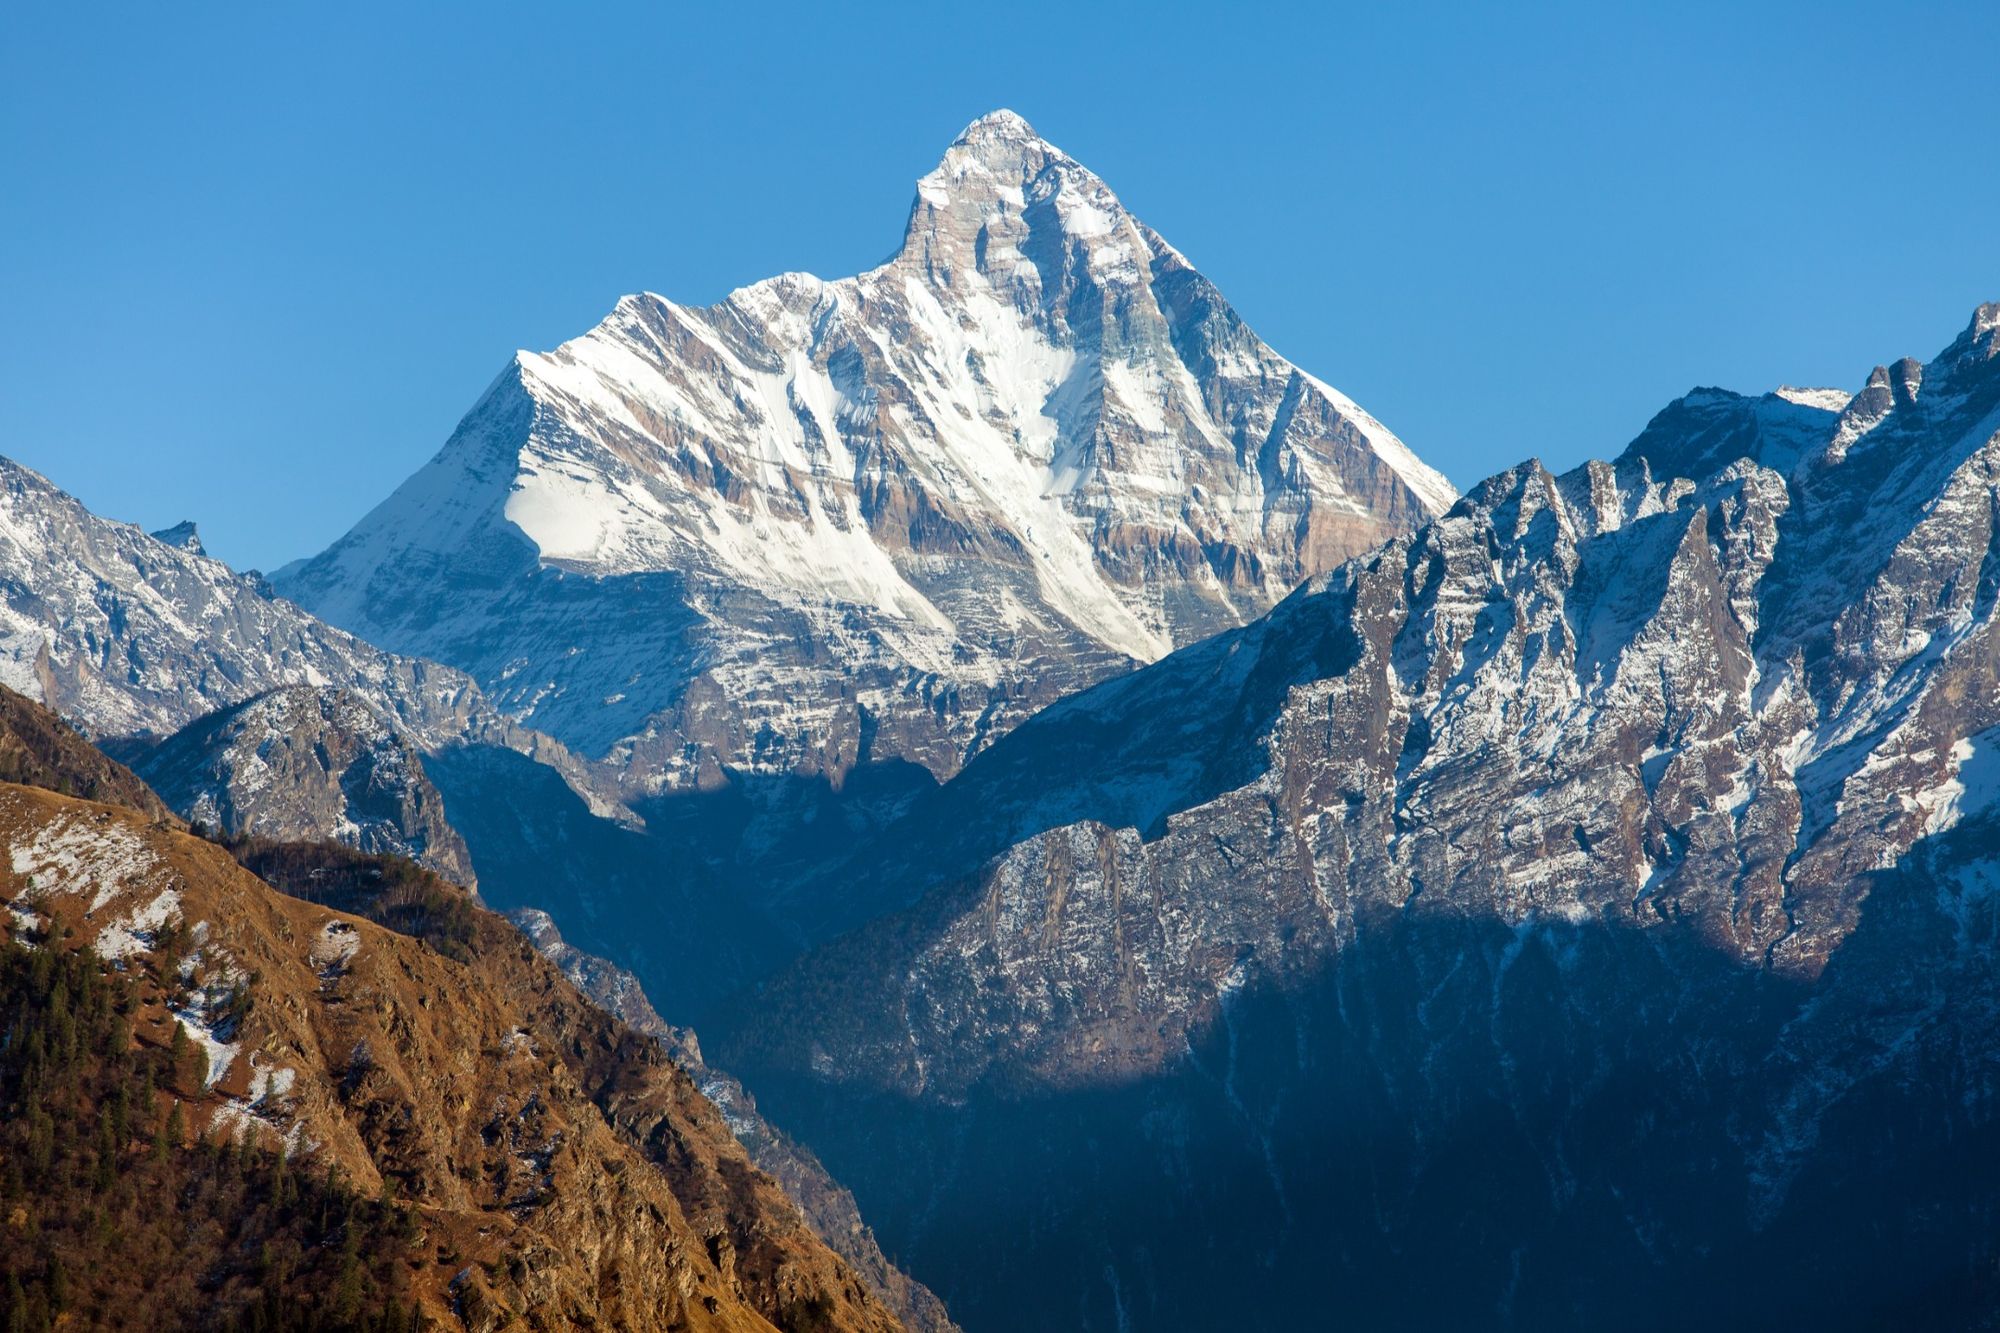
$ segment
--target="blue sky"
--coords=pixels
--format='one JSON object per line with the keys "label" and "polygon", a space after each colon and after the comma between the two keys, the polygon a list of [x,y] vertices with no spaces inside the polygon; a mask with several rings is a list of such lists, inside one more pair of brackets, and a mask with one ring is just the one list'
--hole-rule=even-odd
{"label": "blue sky", "polygon": [[1858,383],[1874,363],[1941,348],[1980,300],[2000,298],[2000,145],[1993,120],[2000,5],[1188,6],[1071,3],[998,6],[401,6],[9,5],[0,26],[0,445],[102,512],[155,527],[194,516],[213,551],[239,565],[271,567],[332,540],[434,451],[516,346],[546,348],[591,326],[623,292],[646,289],[696,303],[787,268],[840,277],[892,250],[918,177],[967,120],[1008,105],[1089,166],[1211,277],[1275,348],[1353,395],[1462,486],[1530,454],[1560,465],[1617,451],[1666,400],[1696,384]]}

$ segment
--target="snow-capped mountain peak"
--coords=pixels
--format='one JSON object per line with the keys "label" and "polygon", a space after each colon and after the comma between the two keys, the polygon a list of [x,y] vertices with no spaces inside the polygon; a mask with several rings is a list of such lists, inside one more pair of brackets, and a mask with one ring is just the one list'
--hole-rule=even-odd
{"label": "snow-capped mountain peak", "polygon": [[[467,665],[516,711],[600,754],[651,755],[671,784],[718,764],[842,771],[869,742],[944,772],[1041,701],[1262,612],[1302,580],[1445,508],[1454,492],[1371,415],[1265,346],[1188,261],[1125,209],[1105,182],[1003,110],[973,121],[918,184],[901,249],[878,269],[838,281],[785,273],[698,308],[648,294],[624,298],[598,327],[548,353],[521,353],[429,465],[325,554],[279,576],[286,591],[357,633]],[[686,715],[695,681],[722,702],[698,724]]]}
{"label": "snow-capped mountain peak", "polygon": [[[1299,1277],[1293,1323],[1311,1324],[1400,1247],[1416,1258],[1381,1290],[1386,1323],[1402,1319],[1464,1208],[1468,1157],[1505,1180],[1507,1225],[1478,1260],[1489,1293],[1425,1321],[1439,1327],[1739,1323],[1741,1283],[1709,1305],[1717,1258],[1760,1281],[1796,1261],[1798,1278],[1765,1283],[1786,1310],[1839,1265],[1796,1255],[1884,1212],[1938,1220],[1910,1256],[1982,1231],[1962,1186],[1973,1134],[1992,1136],[2000,850],[2000,315],[1985,308],[1940,356],[1882,366],[1856,395],[1692,391],[1662,411],[1620,457],[1555,474],[1532,461],[1488,479],[1443,517],[1311,582],[1264,617],[1060,703],[1013,731],[843,863],[821,864],[783,900],[830,940],[704,1035],[725,1063],[787,1096],[783,1111],[809,1141],[850,1152],[849,1183],[922,1219],[978,1211],[1030,1178],[1051,1238],[990,1284],[1015,1323],[1029,1275],[1062,1270],[1111,1193],[1127,1203],[1128,1272],[1147,1317],[1171,1327],[1241,1324],[1239,1303],[1190,1319],[1197,1290],[1161,1295],[1175,1268],[1211,1273],[1218,1253]],[[1628,1313],[1577,1315],[1608,1267],[1627,1266],[1650,1284]],[[1510,1307],[1513,1274],[1564,1271],[1577,1285],[1532,1314]],[[1906,1289],[1909,1262],[1883,1263],[1871,1233],[1847,1263]],[[1679,1269],[1690,1314],[1660,1321],[1655,1301]],[[1119,1133],[1148,1165],[1098,1173]],[[1072,1287],[1102,1286],[1110,1262],[1093,1250]],[[1367,1251],[1330,1285],[1327,1256]],[[1815,1320],[1845,1323],[1849,1287]],[[1152,1170],[1160,1187],[1140,1205],[1127,1193]],[[1983,1276],[1962,1308],[1993,1307]],[[1600,1236],[1616,1260],[1576,1260]],[[1225,1180],[1251,1182],[1224,1212]]]}
{"label": "snow-capped mountain peak", "polygon": [[1014,190],[1052,164],[1062,164],[1086,175],[1090,174],[1059,148],[1040,136],[1026,120],[1010,110],[1000,109],[979,118],[967,125],[945,150],[936,169],[919,180],[918,193],[943,206],[978,192],[976,186],[968,189],[968,180],[987,177],[1006,189],[1011,177]]}
{"label": "snow-capped mountain peak", "polygon": [[982,142],[1044,142],[1024,117],[1008,108],[998,108],[968,123],[954,141],[954,146]]}

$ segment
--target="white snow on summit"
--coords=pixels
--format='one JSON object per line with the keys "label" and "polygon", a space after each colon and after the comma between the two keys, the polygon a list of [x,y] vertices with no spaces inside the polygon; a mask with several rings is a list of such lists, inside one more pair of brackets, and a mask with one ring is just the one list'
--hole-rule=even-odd
{"label": "white snow on summit", "polygon": [[1835,412],[1844,411],[1855,396],[1849,391],[1833,388],[1811,388],[1782,385],[1774,391],[1777,396],[1795,404]]}
{"label": "white snow on summit", "polygon": [[[844,280],[785,273],[696,308],[648,294],[625,297],[597,327],[547,353],[519,353],[436,458],[324,554],[279,574],[280,587],[320,614],[377,642],[467,668],[519,718],[599,755],[657,740],[671,769],[687,758],[674,734],[730,764],[776,767],[858,742],[861,718],[913,717],[943,749],[921,760],[943,771],[1046,697],[1261,614],[1301,581],[1449,507],[1456,494],[1373,416],[1265,346],[1186,259],[1130,213],[1103,181],[1005,110],[969,124],[917,186],[900,248],[880,267]],[[897,741],[871,721],[872,734],[909,756],[933,742]],[[694,680],[707,718],[687,735]]]}

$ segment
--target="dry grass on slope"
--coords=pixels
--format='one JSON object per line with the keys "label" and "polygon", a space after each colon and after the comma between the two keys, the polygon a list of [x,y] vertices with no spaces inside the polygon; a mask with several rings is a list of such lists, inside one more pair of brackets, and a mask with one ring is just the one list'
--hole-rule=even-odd
{"label": "dry grass on slope", "polygon": [[331,1167],[359,1198],[393,1200],[414,1220],[407,1275],[388,1284],[444,1326],[744,1330],[892,1330],[896,1321],[810,1231],[774,1184],[752,1168],[716,1112],[656,1046],[593,1008],[505,922],[473,908],[464,962],[360,917],[273,891],[218,847],[131,812],[20,786],[0,786],[0,839],[10,851],[0,881],[14,936],[66,954],[91,948],[135,993],[126,1028],[132,1049],[173,1052],[177,1030],[201,1058],[173,1092],[188,1141],[227,1139],[323,1173]]}

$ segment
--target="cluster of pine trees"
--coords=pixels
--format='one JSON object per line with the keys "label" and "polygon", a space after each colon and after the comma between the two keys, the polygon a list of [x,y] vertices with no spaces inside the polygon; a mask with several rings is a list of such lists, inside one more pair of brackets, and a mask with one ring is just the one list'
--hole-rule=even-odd
{"label": "cluster of pine trees", "polygon": [[398,1333],[421,1326],[409,1285],[419,1234],[414,1214],[388,1201],[363,1198],[329,1169],[304,1165],[243,1135],[194,1133],[203,1094],[200,1050],[180,1032],[166,1047],[136,1043],[142,979],[52,939],[32,948],[0,929],[0,1333],[39,1333],[59,1327]]}
{"label": "cluster of pine trees", "polygon": [[[392,855],[366,853],[334,843],[283,842],[247,836],[214,839],[250,872],[287,895],[366,918],[395,932],[424,941],[442,955],[459,962],[470,962],[478,930],[477,913],[469,893],[408,859]],[[213,837],[210,831],[197,825],[196,833]]]}

